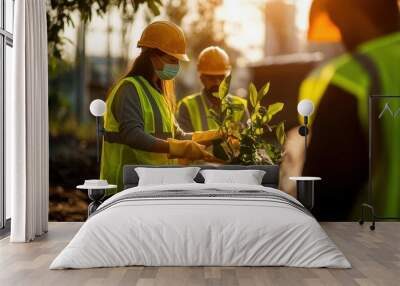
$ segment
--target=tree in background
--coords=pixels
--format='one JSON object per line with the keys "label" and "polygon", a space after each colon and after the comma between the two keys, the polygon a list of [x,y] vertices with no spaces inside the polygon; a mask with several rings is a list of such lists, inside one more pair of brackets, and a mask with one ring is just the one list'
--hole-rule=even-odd
{"label": "tree in background", "polygon": [[184,18],[187,14],[189,10],[187,0],[169,0],[165,5],[165,11],[168,18],[173,22],[179,26],[182,26],[182,23]]}
{"label": "tree in background", "polygon": [[93,15],[104,16],[110,8],[117,7],[121,9],[123,19],[133,20],[134,16],[138,9],[142,4],[146,4],[155,16],[160,14],[161,0],[84,0],[52,0],[48,2],[47,13],[47,19],[48,41],[49,54],[57,58],[61,58],[63,45],[69,40],[62,36],[62,33],[67,25],[74,25],[72,17],[75,12],[79,12],[81,21],[86,24],[92,19]]}
{"label": "tree in background", "polygon": [[166,3],[165,8],[167,17],[172,21],[183,28],[188,39],[188,52],[194,60],[196,59],[200,52],[205,48],[212,45],[220,46],[227,52],[231,59],[233,65],[235,65],[235,61],[241,53],[227,44],[226,39],[226,35],[224,29],[224,21],[218,20],[216,17],[216,10],[223,4],[223,0],[196,0],[196,11],[195,15],[189,15],[192,17],[188,21],[188,27],[183,25],[189,12],[187,0],[170,0]]}

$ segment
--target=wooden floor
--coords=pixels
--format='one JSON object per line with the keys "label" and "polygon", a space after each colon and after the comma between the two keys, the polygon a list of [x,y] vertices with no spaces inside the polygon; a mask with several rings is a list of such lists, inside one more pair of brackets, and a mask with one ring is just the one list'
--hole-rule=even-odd
{"label": "wooden floor", "polygon": [[246,286],[279,285],[379,285],[387,286],[400,284],[400,222],[377,223],[377,229],[373,232],[369,230],[368,225],[360,226],[356,223],[322,223],[323,227],[344,253],[352,264],[353,268],[348,270],[334,269],[311,269],[280,267],[138,267],[110,268],[79,270],[48,270],[49,264],[73,236],[80,227],[82,223],[50,223],[49,233],[43,237],[29,244],[10,244],[8,238],[0,240],[0,286],[35,285],[69,286],[82,285],[133,285],[142,286],[165,285],[169,286],[190,285],[225,285],[229,286],[240,285]]}

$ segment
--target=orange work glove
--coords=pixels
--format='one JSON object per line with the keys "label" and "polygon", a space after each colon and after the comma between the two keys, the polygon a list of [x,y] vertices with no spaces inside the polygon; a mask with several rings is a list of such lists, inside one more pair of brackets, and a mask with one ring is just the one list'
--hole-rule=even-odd
{"label": "orange work glove", "polygon": [[211,160],[215,157],[213,155],[205,150],[205,146],[191,140],[178,140],[170,138],[168,139],[169,147],[169,158],[181,158],[190,160],[194,161],[195,160]]}
{"label": "orange work glove", "polygon": [[218,130],[210,130],[208,131],[200,131],[194,132],[192,136],[192,140],[197,142],[198,143],[202,144],[207,145],[211,144],[213,140],[220,139],[222,136],[221,132]]}

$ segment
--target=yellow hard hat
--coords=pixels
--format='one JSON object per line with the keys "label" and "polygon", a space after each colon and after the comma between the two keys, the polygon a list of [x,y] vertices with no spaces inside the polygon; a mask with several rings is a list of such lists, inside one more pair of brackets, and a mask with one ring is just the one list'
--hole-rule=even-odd
{"label": "yellow hard hat", "polygon": [[147,26],[143,32],[137,46],[157,49],[180,60],[185,61],[190,61],[186,53],[186,42],[184,34],[181,28],[175,24],[171,22],[167,21],[155,21]]}
{"label": "yellow hard hat", "polygon": [[206,48],[199,54],[197,67],[199,73],[209,75],[225,75],[230,72],[231,66],[229,61],[229,57],[225,51],[221,47],[211,46]]}
{"label": "yellow hard hat", "polygon": [[342,39],[340,31],[337,26],[333,23],[328,14],[325,6],[325,2],[322,0],[314,0],[311,7],[309,19],[308,40],[316,42],[340,42]]}

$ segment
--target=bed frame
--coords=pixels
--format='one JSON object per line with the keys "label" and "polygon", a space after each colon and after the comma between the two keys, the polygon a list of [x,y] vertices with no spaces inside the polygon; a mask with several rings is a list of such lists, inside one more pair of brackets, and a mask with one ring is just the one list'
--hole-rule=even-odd
{"label": "bed frame", "polygon": [[[262,180],[262,185],[267,187],[278,188],[279,184],[279,165],[251,165],[247,166],[243,165],[193,165],[202,169],[232,170],[244,170],[253,169],[267,171]],[[123,179],[124,189],[135,187],[138,185],[139,178],[135,170],[136,167],[161,168],[175,168],[184,167],[186,166],[166,165],[150,165],[125,165],[123,169]],[[195,181],[199,183],[203,183],[204,179],[200,173],[196,176]]]}

